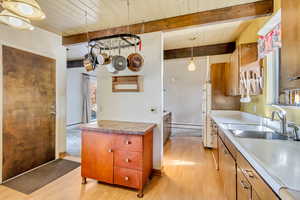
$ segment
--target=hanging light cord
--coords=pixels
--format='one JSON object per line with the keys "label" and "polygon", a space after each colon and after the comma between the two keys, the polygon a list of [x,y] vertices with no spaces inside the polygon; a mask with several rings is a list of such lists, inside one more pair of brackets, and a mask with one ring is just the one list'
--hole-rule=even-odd
{"label": "hanging light cord", "polygon": [[129,34],[130,32],[130,2],[131,1],[127,0],[127,9],[128,13],[127,14],[128,21],[127,30]]}

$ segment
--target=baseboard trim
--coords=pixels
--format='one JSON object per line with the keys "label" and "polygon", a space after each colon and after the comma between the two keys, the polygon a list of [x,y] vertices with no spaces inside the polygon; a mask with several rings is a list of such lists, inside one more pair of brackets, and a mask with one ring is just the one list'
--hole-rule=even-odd
{"label": "baseboard trim", "polygon": [[161,169],[152,169],[152,175],[157,176],[163,176],[163,170]]}

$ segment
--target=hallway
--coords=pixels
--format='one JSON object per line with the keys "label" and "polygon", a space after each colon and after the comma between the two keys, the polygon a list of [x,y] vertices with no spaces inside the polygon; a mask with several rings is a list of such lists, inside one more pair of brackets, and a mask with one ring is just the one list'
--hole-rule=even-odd
{"label": "hallway", "polygon": [[[223,190],[218,172],[215,170],[212,156],[210,150],[204,150],[200,137],[171,137],[170,141],[166,144],[164,162],[164,175],[160,177],[155,176],[145,190],[144,200],[223,200]],[[28,196],[0,185],[0,199],[3,200],[77,200],[136,200],[136,191],[120,187],[111,186],[104,184],[99,184],[93,180],[89,180],[87,185],[81,185],[80,167]],[[77,160],[79,158],[70,158]]]}

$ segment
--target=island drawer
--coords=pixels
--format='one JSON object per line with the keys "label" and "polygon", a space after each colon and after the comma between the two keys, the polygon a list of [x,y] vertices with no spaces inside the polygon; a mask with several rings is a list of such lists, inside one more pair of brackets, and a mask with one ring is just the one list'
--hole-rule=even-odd
{"label": "island drawer", "polygon": [[126,135],[118,134],[120,135],[115,135],[114,138],[113,143],[114,149],[129,151],[142,152],[143,152],[143,137],[138,135]]}
{"label": "island drawer", "polygon": [[129,187],[134,188],[140,188],[142,183],[142,172],[136,170],[124,168],[115,167],[114,170],[114,183],[120,185]]}
{"label": "island drawer", "polygon": [[142,157],[142,153],[140,152],[134,152],[117,150],[115,151],[114,160],[115,166],[120,167],[128,168],[133,169],[142,170],[142,161],[143,161]]}
{"label": "island drawer", "polygon": [[278,200],[278,198],[271,188],[270,188],[255,170],[243,156],[239,153],[237,155],[237,164],[240,168],[243,173],[247,179],[251,184],[254,189],[260,197],[262,199],[274,200]]}

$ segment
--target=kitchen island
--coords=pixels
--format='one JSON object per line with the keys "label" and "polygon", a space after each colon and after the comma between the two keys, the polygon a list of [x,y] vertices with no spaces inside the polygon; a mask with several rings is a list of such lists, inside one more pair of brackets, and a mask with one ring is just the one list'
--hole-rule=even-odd
{"label": "kitchen island", "polygon": [[87,178],[95,179],[101,182],[123,186],[139,190],[137,197],[143,197],[143,189],[148,180],[151,175],[153,162],[153,130],[156,126],[156,124],[118,121],[104,120],[93,123],[87,124],[81,126],[82,134],[82,165],[81,172],[83,182],[81,183],[85,184]]}

